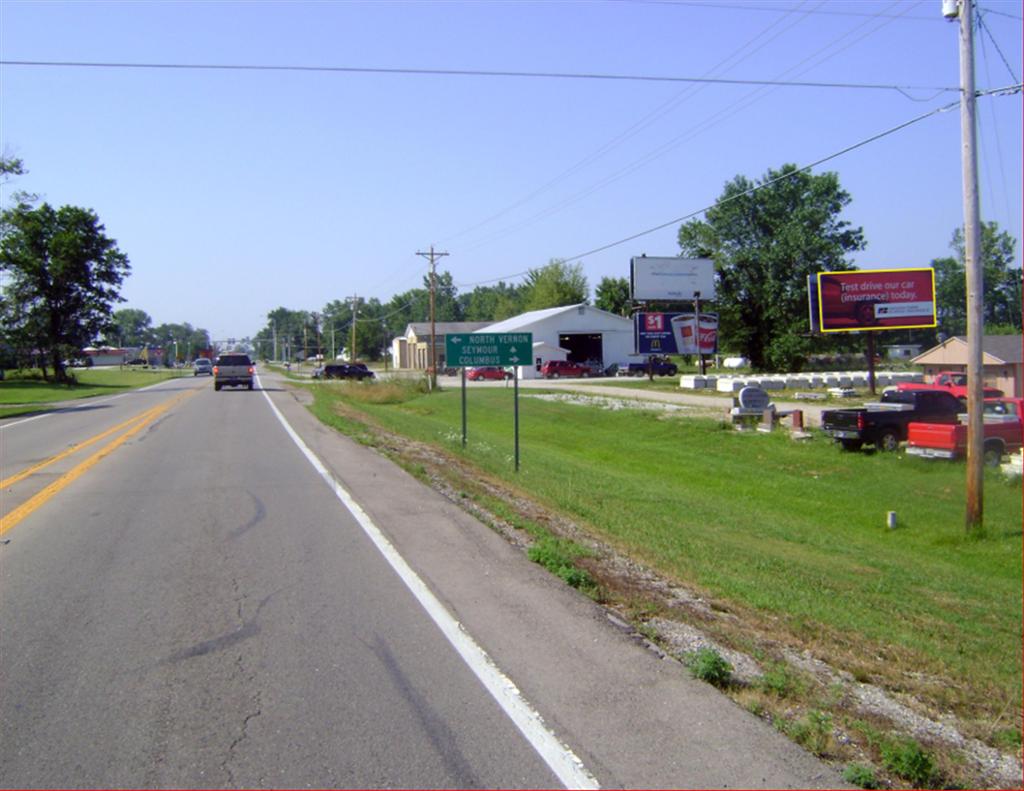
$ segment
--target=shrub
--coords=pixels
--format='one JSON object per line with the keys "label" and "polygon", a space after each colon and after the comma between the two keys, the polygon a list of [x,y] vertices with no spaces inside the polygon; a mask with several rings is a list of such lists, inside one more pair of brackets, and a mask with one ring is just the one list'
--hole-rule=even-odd
{"label": "shrub", "polygon": [[786,698],[798,691],[798,683],[788,666],[783,662],[776,662],[766,669],[758,684],[764,692],[779,698]]}
{"label": "shrub", "polygon": [[780,728],[796,742],[815,754],[820,755],[827,753],[832,743],[832,717],[825,713],[820,711],[811,711],[808,715],[799,720],[787,723]]}
{"label": "shrub", "polygon": [[588,571],[575,567],[575,559],[585,554],[585,550],[572,542],[550,536],[542,536],[528,550],[527,554],[530,560],[544,567],[574,588],[588,590],[597,587]]}
{"label": "shrub", "polygon": [[915,740],[908,738],[904,738],[888,742],[881,747],[881,754],[885,767],[890,771],[906,780],[916,787],[924,787],[930,785],[935,773],[935,768],[931,757]]}
{"label": "shrub", "polygon": [[847,782],[865,789],[879,789],[880,785],[872,768],[861,764],[854,763],[847,766],[843,773],[843,779]]}
{"label": "shrub", "polygon": [[712,648],[704,647],[690,654],[686,661],[687,665],[694,677],[720,688],[727,687],[731,680],[732,666],[720,655],[718,651]]}

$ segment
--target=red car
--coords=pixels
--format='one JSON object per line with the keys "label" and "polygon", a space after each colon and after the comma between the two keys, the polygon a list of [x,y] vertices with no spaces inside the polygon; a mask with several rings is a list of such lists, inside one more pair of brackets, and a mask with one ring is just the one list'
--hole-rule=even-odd
{"label": "red car", "polygon": [[563,360],[551,360],[543,364],[540,370],[542,376],[547,379],[563,377],[586,377],[591,375],[591,369],[587,365]]}
{"label": "red car", "polygon": [[486,380],[505,380],[512,379],[513,374],[501,367],[476,367],[467,369],[466,374],[467,379],[471,381]]}

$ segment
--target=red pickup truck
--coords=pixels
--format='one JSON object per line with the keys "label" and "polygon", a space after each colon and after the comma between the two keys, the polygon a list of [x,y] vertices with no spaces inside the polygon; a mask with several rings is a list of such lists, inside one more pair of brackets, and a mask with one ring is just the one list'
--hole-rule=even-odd
{"label": "red pickup truck", "polygon": [[[944,371],[935,375],[931,384],[903,382],[898,384],[896,389],[903,390],[930,389],[942,389],[946,390],[956,397],[964,400],[968,399],[967,373],[951,371]],[[1003,396],[1003,391],[990,387],[983,387],[984,399],[997,398]]]}
{"label": "red pickup truck", "polygon": [[[984,400],[984,457],[986,465],[995,466],[999,464],[1004,454],[1015,452],[1024,445],[1024,423],[1021,418],[1024,413],[1024,399],[1003,397]],[[964,424],[919,423],[909,423],[906,453],[931,458],[959,459],[966,455],[968,426]]]}

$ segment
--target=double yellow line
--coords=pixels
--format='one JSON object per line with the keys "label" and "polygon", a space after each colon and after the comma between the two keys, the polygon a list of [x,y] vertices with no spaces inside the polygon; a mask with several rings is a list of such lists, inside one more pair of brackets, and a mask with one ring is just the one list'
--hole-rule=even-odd
{"label": "double yellow line", "polygon": [[44,468],[95,444],[123,430],[127,430],[0,519],[0,536],[11,529],[132,437],[150,425],[166,412],[196,391],[191,391],[150,409],[119,424],[85,441],[71,446],[61,453],[40,462],[14,475],[0,481],[0,491],[26,478]]}

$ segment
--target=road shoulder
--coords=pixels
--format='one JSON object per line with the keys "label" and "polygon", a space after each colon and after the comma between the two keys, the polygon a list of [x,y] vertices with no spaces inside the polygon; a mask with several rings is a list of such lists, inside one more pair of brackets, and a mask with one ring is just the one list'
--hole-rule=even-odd
{"label": "road shoulder", "polygon": [[[679,663],[649,650],[632,632],[610,619],[605,609],[571,589],[530,561],[504,538],[376,452],[346,438],[316,420],[289,388],[281,388],[271,396],[295,430],[355,499],[453,615],[522,691],[552,729],[579,757],[604,787],[839,787],[845,784],[829,767],[707,685],[689,677]],[[263,375],[268,384],[282,382]]]}

